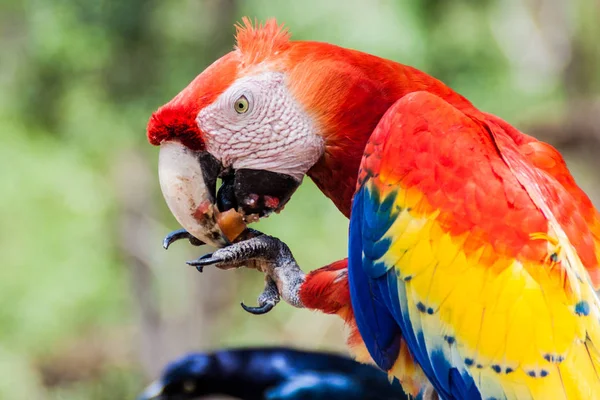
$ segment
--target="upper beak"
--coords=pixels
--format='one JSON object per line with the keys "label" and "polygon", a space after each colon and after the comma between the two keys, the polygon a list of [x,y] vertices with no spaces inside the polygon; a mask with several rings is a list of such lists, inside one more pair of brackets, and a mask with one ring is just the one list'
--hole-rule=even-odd
{"label": "upper beak", "polygon": [[158,400],[162,396],[164,388],[164,384],[159,380],[158,380],[151,383],[137,399],[138,400]]}

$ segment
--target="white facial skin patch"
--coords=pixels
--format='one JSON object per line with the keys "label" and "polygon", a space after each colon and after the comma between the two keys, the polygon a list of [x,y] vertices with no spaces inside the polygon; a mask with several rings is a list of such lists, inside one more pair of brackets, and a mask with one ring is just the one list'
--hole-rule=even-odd
{"label": "white facial skin patch", "polygon": [[206,135],[205,139],[207,150],[227,167],[238,169],[244,168],[270,171],[289,175],[300,181],[306,173],[322,155],[324,150],[324,142],[310,117],[287,90],[284,73],[272,72],[265,72],[257,75],[240,78],[230,87],[212,104],[202,110],[197,117],[198,126]]}

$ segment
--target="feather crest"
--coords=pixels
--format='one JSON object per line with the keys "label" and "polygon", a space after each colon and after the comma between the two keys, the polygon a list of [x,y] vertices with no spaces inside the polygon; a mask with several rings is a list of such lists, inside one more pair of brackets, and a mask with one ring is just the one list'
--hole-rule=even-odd
{"label": "feather crest", "polygon": [[269,58],[277,55],[290,47],[290,34],[287,28],[282,24],[278,24],[274,18],[268,20],[264,23],[259,23],[255,20],[254,25],[249,17],[243,17],[241,23],[235,25],[236,31],[236,48],[242,55],[242,62],[245,66],[258,64]]}

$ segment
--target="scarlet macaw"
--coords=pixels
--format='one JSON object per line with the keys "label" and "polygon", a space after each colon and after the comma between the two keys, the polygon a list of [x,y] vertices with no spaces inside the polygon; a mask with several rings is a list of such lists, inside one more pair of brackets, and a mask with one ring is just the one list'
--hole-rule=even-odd
{"label": "scarlet macaw", "polygon": [[[577,186],[560,154],[549,145],[527,136],[496,116],[481,111],[445,84],[414,68],[368,54],[324,43],[295,41],[273,20],[255,27],[246,19],[238,29],[236,48],[209,67],[172,100],[152,115],[148,127],[148,141],[161,147],[159,176],[168,205],[189,236],[223,248],[190,264],[200,267],[213,264],[225,269],[247,264],[266,273],[266,287],[254,312],[269,310],[281,298],[293,305],[341,315],[352,329],[348,343],[360,361],[373,361],[398,379],[410,395],[424,393],[430,382],[442,399],[600,399],[600,307],[594,289],[599,287],[600,216],[585,193]],[[248,222],[282,209],[302,180],[307,174],[350,220],[348,259],[304,275],[282,241],[244,228]],[[224,182],[217,194],[214,187],[218,175]]]}
{"label": "scarlet macaw", "polygon": [[170,363],[163,371],[160,378],[149,386],[137,400],[175,400],[196,399],[214,395],[225,395],[245,400],[407,400],[406,396],[398,383],[390,385],[386,374],[372,366],[361,364],[337,354],[286,348],[270,347],[266,348],[247,348],[220,350],[212,353],[190,353]]}

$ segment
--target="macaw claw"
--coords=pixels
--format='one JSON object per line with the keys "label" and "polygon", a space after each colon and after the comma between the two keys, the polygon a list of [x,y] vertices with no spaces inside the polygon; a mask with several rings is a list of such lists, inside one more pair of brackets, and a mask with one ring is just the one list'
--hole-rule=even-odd
{"label": "macaw claw", "polygon": [[195,260],[189,261],[186,264],[196,267],[200,273],[205,266],[213,265],[220,269],[227,269],[238,268],[242,266],[261,270],[263,272],[267,272],[268,264],[277,263],[277,250],[282,242],[275,238],[268,236],[256,231],[257,235],[246,240],[240,241],[223,248],[221,248],[210,254],[207,254]]}
{"label": "macaw claw", "polygon": [[196,268],[199,272],[203,272],[203,267],[213,265],[220,269],[230,269],[242,267],[243,261],[238,260],[236,254],[233,252],[225,251],[221,251],[224,250],[229,249],[229,247],[220,249],[212,253],[206,254],[195,260],[189,261],[185,263]]}
{"label": "macaw claw", "polygon": [[303,307],[299,297],[299,290],[305,278],[304,272],[300,269],[287,245],[277,238],[256,232],[258,235],[217,250],[213,253],[205,255],[195,260],[186,262],[202,273],[204,267],[211,265],[223,270],[238,268],[243,266],[263,272],[266,276],[264,290],[258,298],[258,307],[250,307],[242,304],[243,309],[250,313],[259,315],[269,312],[281,299],[296,307]]}
{"label": "macaw claw", "polygon": [[242,301],[241,306],[242,308],[249,313],[256,315],[260,315],[265,314],[272,310],[275,306],[280,300],[280,295],[276,284],[269,276],[265,276],[265,286],[263,292],[259,295],[258,300],[258,307],[247,306]]}
{"label": "macaw claw", "polygon": [[263,306],[259,306],[255,307],[251,306],[246,306],[242,301],[240,304],[243,309],[249,313],[250,313],[254,315],[260,315],[265,314],[272,310],[274,308],[275,304],[271,303],[264,304]]}
{"label": "macaw claw", "polygon": [[163,245],[164,249],[168,249],[171,244],[176,241],[183,239],[188,239],[191,244],[195,246],[200,246],[205,244],[205,243],[193,236],[188,232],[184,229],[180,229],[171,232],[164,237],[163,241]]}

